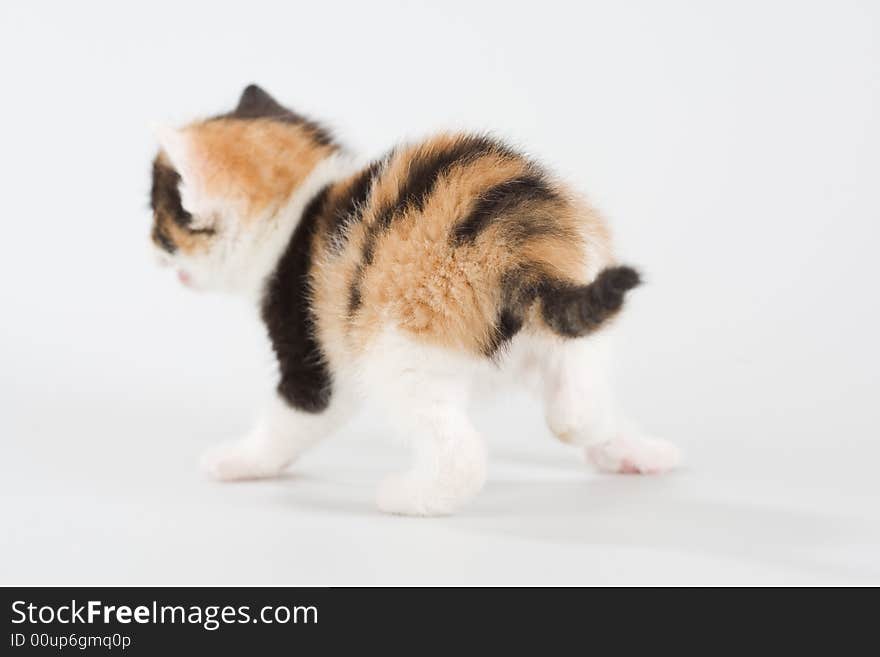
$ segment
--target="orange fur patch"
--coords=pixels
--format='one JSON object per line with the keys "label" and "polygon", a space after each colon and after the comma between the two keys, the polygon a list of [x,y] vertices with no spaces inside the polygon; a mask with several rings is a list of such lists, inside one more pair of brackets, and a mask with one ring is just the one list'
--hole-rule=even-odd
{"label": "orange fur patch", "polygon": [[245,202],[244,218],[254,218],[269,208],[282,205],[321,159],[330,154],[332,147],[316,143],[304,125],[280,122],[269,119],[245,120],[230,118],[220,118],[194,124],[185,129],[191,137],[195,155],[204,174],[203,185],[207,195],[227,199],[232,195]]}

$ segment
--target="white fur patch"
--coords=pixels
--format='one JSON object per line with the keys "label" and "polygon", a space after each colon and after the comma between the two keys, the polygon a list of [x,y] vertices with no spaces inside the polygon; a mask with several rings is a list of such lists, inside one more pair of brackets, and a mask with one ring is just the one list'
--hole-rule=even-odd
{"label": "white fur patch", "polygon": [[315,415],[290,408],[281,398],[273,398],[252,431],[239,442],[210,451],[202,462],[209,475],[221,480],[250,479],[275,476],[303,452],[329,434],[354,412],[362,398],[385,412],[396,439],[412,451],[412,465],[407,471],[386,477],[378,486],[376,501],[381,511],[397,514],[430,516],[454,513],[479,492],[487,478],[487,453],[484,441],[469,420],[466,410],[471,392],[481,380],[532,378],[543,401],[548,426],[563,442],[584,446],[588,461],[604,472],[652,474],[668,471],[680,463],[680,450],[663,440],[647,437],[615,412],[607,382],[608,336],[600,334],[576,340],[522,334],[516,337],[499,369],[485,361],[419,342],[388,325],[361,359],[353,360],[345,371],[337,372],[330,409]]}
{"label": "white fur patch", "polygon": [[385,410],[397,438],[411,448],[413,455],[412,466],[407,472],[387,477],[379,486],[376,503],[384,512],[412,515],[441,515],[452,513],[479,491],[486,479],[487,452],[482,438],[468,419],[466,409],[471,386],[482,364],[477,360],[418,342],[390,326],[385,329],[367,354],[357,365],[359,382],[373,404],[378,404]]}

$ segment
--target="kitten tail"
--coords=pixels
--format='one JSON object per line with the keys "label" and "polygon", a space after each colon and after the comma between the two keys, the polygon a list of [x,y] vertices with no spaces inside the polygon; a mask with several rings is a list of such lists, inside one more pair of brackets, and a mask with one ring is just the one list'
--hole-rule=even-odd
{"label": "kitten tail", "polygon": [[640,284],[641,280],[639,274],[635,269],[625,266],[616,266],[604,269],[591,284],[579,286],[551,281],[547,281],[539,287],[538,295],[541,301],[543,319],[552,330],[565,337],[579,337],[595,330],[612,317],[622,308],[626,292]]}

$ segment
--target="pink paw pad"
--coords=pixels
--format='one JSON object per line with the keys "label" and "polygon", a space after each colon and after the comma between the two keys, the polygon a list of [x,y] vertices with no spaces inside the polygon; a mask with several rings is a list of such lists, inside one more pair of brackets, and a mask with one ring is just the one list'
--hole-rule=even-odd
{"label": "pink paw pad", "polygon": [[607,443],[588,447],[586,451],[587,460],[603,472],[622,474],[659,474],[673,469],[680,462],[680,451],[672,444],[661,440],[644,437],[619,437]]}
{"label": "pink paw pad", "polygon": [[621,461],[618,472],[621,474],[639,474],[642,472],[638,466],[634,463],[627,459]]}

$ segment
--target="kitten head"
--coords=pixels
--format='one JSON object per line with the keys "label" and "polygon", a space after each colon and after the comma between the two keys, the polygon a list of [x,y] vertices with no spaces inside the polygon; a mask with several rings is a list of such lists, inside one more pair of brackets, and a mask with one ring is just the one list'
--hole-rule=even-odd
{"label": "kitten head", "polygon": [[151,197],[153,216],[152,239],[162,261],[176,268],[182,282],[194,288],[236,291],[252,286],[263,259],[277,257],[268,251],[276,250],[282,214],[297,213],[290,206],[311,187],[318,166],[338,150],[329,136],[320,126],[283,107],[257,85],[250,85],[243,92],[236,108],[231,112],[179,128],[161,128],[156,131],[161,149],[153,162]]}

